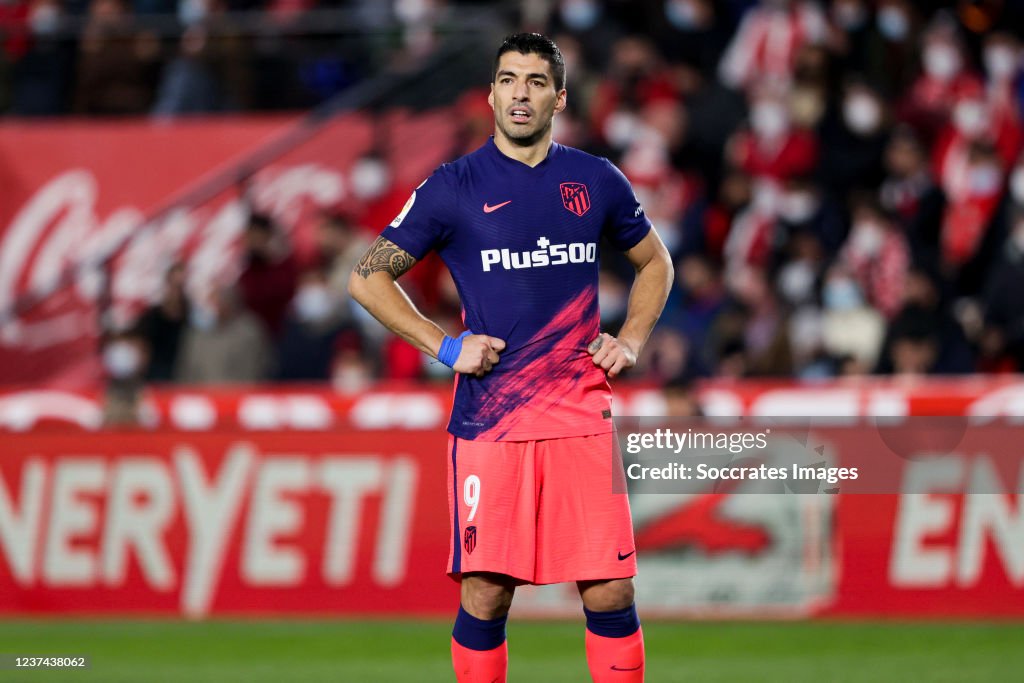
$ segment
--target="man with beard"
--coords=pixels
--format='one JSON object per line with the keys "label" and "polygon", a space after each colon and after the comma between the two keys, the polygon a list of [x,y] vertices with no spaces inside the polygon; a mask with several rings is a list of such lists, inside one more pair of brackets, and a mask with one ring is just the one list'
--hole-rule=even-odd
{"label": "man with beard", "polygon": [[[448,574],[461,583],[461,603],[451,640],[453,663],[459,683],[506,681],[505,623],[516,585],[576,582],[585,608],[587,661],[594,681],[643,681],[643,638],[633,600],[636,557],[628,501],[622,484],[614,494],[612,482],[623,475],[614,466],[609,378],[632,366],[664,306],[672,278],[672,261],[624,177],[609,161],[552,142],[552,120],[566,105],[564,61],[555,43],[537,34],[516,34],[505,39],[495,58],[489,102],[495,113],[495,134],[479,150],[437,169],[415,192],[356,267],[348,286],[353,297],[393,332],[455,370],[457,377],[447,456],[451,537]],[[419,313],[395,280],[432,250],[438,251],[450,270],[460,294],[466,331],[454,338]],[[598,301],[598,245],[602,239],[625,253],[636,269],[626,319],[617,337],[600,332]]]}

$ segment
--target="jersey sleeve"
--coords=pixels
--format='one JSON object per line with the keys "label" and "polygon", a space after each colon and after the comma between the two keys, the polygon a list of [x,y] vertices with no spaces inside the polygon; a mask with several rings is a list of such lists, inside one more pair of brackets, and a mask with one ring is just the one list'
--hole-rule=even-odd
{"label": "jersey sleeve", "polygon": [[441,166],[413,191],[402,210],[382,232],[381,236],[389,240],[418,260],[422,259],[430,250],[438,249],[448,238],[451,228],[451,208],[453,203],[445,166]]}
{"label": "jersey sleeve", "polygon": [[652,228],[651,224],[624,174],[610,161],[604,160],[608,167],[604,192],[609,202],[610,210],[604,226],[603,234],[612,246],[621,251],[627,251],[640,242]]}

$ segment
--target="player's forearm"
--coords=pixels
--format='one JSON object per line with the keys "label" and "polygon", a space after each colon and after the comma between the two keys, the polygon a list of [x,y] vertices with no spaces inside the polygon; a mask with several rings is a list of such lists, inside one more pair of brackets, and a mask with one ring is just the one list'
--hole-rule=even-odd
{"label": "player's forearm", "polygon": [[670,258],[666,253],[657,255],[637,271],[630,294],[626,319],[617,336],[618,340],[631,348],[638,355],[662,312],[670,291],[673,279],[673,270]]}
{"label": "player's forearm", "polygon": [[348,286],[349,294],[376,319],[391,331],[422,351],[436,358],[445,333],[437,324],[422,315],[408,297],[397,282],[386,272],[375,272],[366,277],[355,273],[351,275]]}

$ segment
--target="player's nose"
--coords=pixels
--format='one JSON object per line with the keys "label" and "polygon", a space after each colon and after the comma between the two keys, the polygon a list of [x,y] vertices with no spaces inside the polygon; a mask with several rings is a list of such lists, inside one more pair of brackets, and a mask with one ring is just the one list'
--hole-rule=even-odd
{"label": "player's nose", "polygon": [[517,101],[526,101],[529,96],[529,92],[527,84],[525,81],[520,81],[516,83],[513,93],[513,98]]}

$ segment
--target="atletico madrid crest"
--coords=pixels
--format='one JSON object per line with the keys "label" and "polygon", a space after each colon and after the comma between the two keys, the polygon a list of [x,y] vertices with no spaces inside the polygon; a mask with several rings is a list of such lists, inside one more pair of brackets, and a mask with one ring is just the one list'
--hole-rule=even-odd
{"label": "atletico madrid crest", "polygon": [[581,217],[590,209],[591,204],[588,191],[586,185],[581,183],[569,182],[559,184],[564,208]]}
{"label": "atletico madrid crest", "polygon": [[464,547],[468,555],[471,554],[476,547],[477,537],[477,530],[476,526],[467,526],[464,532]]}

